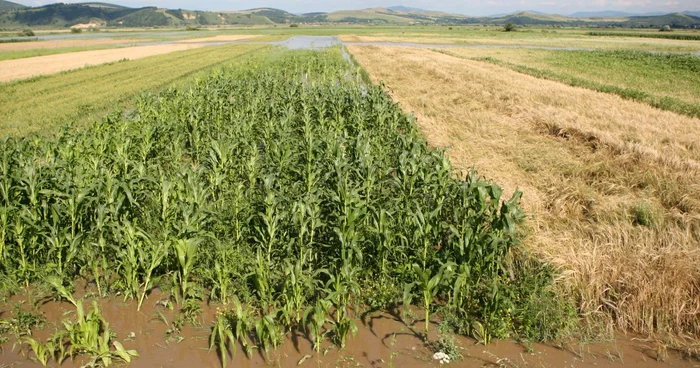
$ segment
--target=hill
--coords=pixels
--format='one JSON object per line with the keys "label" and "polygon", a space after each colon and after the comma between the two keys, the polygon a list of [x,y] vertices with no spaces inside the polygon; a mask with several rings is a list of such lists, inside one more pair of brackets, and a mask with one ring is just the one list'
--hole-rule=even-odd
{"label": "hill", "polygon": [[654,16],[663,15],[666,13],[658,12],[646,13],[642,14],[638,13],[633,13],[617,11],[597,11],[595,12],[579,12],[571,14],[570,13],[570,17],[579,18],[614,18],[621,17],[644,16]]}
{"label": "hill", "polygon": [[554,15],[528,11],[522,11],[507,15],[490,19],[488,23],[495,24],[506,24],[511,23],[517,25],[568,25],[566,24],[574,25],[581,22],[575,19],[559,15]]}
{"label": "hill", "polygon": [[700,25],[700,17],[698,17],[681,13],[676,13],[659,16],[640,16],[630,17],[624,26],[633,27],[659,27],[665,25],[670,25],[671,27],[678,28],[691,27]]}
{"label": "hill", "polygon": [[418,13],[430,12],[430,11],[423,9],[410,7],[404,6],[393,6],[386,8],[389,10],[399,12],[420,12]]}
{"label": "hill", "polygon": [[[303,14],[293,14],[283,10],[271,8],[257,8],[238,11],[223,11],[219,12],[161,8],[153,7],[133,8],[102,2],[95,2],[68,4],[59,3],[38,7],[15,8],[22,5],[0,0],[0,7],[7,7],[0,11],[0,28],[62,28],[89,24],[102,27],[169,27],[223,25],[275,25],[332,23],[353,24],[391,24],[400,25],[423,24],[447,24],[451,25],[488,24],[500,25],[510,23],[522,26],[532,25],[549,26],[604,26],[653,28],[669,25],[676,28],[700,28],[700,18],[692,12],[658,15],[622,16],[612,12],[592,13],[578,13],[576,17],[542,13],[534,11],[522,11],[495,17],[475,17],[401,6],[339,11],[328,13],[319,12]],[[597,17],[584,17],[584,15],[594,15]]]}
{"label": "hill", "polygon": [[8,1],[2,0],[0,0],[0,11],[6,10],[19,9],[26,8],[26,6],[16,3]]}

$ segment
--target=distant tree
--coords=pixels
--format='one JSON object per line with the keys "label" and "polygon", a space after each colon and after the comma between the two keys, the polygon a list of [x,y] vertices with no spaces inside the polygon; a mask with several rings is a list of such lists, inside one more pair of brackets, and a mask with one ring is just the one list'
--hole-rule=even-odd
{"label": "distant tree", "polygon": [[509,32],[515,31],[516,29],[515,25],[511,23],[509,23],[504,26],[504,31]]}
{"label": "distant tree", "polygon": [[669,25],[665,25],[659,29],[661,30],[659,31],[664,32],[668,32],[672,31],[671,27]]}

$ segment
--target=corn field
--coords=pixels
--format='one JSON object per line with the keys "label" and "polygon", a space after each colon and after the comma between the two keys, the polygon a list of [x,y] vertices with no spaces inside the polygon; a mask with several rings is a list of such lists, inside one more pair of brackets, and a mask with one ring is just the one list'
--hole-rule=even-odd
{"label": "corn field", "polygon": [[[141,309],[154,287],[164,291],[179,306],[189,301],[223,305],[212,329],[211,346],[220,352],[225,365],[227,347],[275,349],[291,329],[307,331],[317,349],[328,339],[342,348],[355,329],[359,310],[414,305],[421,312],[426,334],[432,314],[441,309],[468,327],[462,331],[488,339],[535,327],[541,311],[531,301],[538,297],[520,283],[521,268],[512,253],[518,241],[519,193],[505,199],[499,186],[478,178],[474,172],[459,177],[441,150],[429,148],[409,116],[403,113],[381,87],[364,83],[358,71],[341,58],[338,48],[322,52],[300,51],[275,52],[233,69],[216,72],[190,87],[142,97],[134,111],[109,116],[83,131],[65,129],[52,138],[7,138],[0,143],[0,269],[5,288],[20,293],[50,279],[57,298],[69,299],[76,280],[85,279],[101,298],[118,294]],[[531,278],[550,280],[535,273]]]}

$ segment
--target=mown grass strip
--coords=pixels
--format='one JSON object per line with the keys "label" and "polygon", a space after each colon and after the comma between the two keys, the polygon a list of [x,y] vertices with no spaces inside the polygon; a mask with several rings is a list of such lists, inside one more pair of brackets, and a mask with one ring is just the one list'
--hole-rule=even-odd
{"label": "mown grass strip", "polygon": [[[517,72],[529,75],[537,78],[561,82],[574,87],[579,87],[601,92],[614,94],[626,99],[645,103],[659,109],[676,113],[692,117],[700,117],[700,106],[696,104],[684,101],[675,97],[667,96],[659,96],[633,88],[623,87],[601,83],[569,75],[512,63],[501,60],[491,57],[476,57],[469,60],[486,62],[513,70]],[[439,51],[457,57],[463,57],[444,51]]]}
{"label": "mown grass strip", "polygon": [[27,39],[27,38],[22,39],[16,38],[12,38],[14,39],[0,40],[0,44],[5,43],[16,43],[31,42],[38,41],[38,38],[31,38]]}
{"label": "mown grass strip", "polygon": [[130,45],[98,45],[94,46],[83,46],[71,47],[49,48],[42,48],[26,50],[17,50],[0,52],[0,61],[21,59],[31,57],[43,56],[61,54],[75,52],[99,50],[112,49],[119,48],[125,46],[132,46]]}
{"label": "mown grass strip", "polygon": [[111,109],[130,104],[135,96],[146,91],[156,91],[184,80],[195,73],[207,71],[233,61],[242,55],[268,47],[263,45],[229,45],[203,48],[150,57],[132,61],[118,62],[4,84],[0,84],[0,136],[52,132],[56,128],[69,123],[83,124],[101,117]]}
{"label": "mown grass strip", "polygon": [[588,32],[587,35],[589,36],[604,37],[626,37],[649,38],[666,39],[683,40],[700,41],[700,35],[681,34],[665,33],[644,33],[622,32]]}

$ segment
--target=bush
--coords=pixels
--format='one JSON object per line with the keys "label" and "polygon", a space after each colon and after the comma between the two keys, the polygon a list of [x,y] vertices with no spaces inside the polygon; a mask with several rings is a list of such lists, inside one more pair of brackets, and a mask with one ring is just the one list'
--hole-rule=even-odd
{"label": "bush", "polygon": [[664,32],[668,32],[672,31],[671,27],[669,25],[665,25],[659,29],[661,30],[659,31]]}
{"label": "bush", "polygon": [[300,26],[297,24],[292,24],[291,23],[290,28],[297,28]]}
{"label": "bush", "polygon": [[71,28],[71,33],[76,34],[82,33],[82,29],[78,28]]}
{"label": "bush", "polygon": [[509,23],[504,26],[504,31],[507,32],[511,32],[516,30],[515,24]]}
{"label": "bush", "polygon": [[640,201],[632,207],[631,211],[633,223],[639,226],[649,227],[653,227],[659,223],[661,217],[656,207],[652,204],[644,201]]}
{"label": "bush", "polygon": [[30,37],[36,36],[35,35],[35,33],[30,29],[26,29],[19,33],[19,36]]}
{"label": "bush", "polygon": [[201,30],[197,27],[187,26],[185,30],[188,31],[198,31]]}

